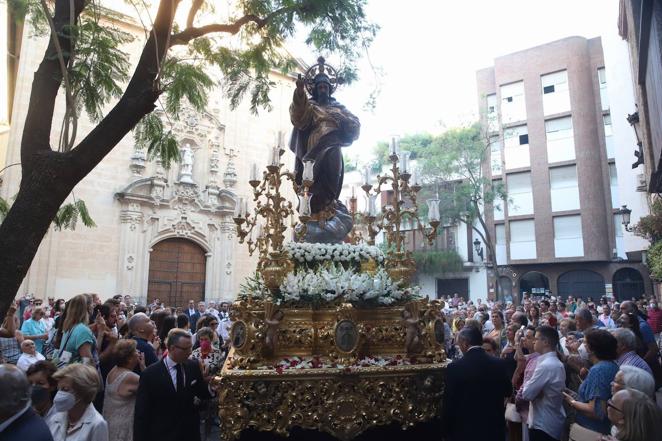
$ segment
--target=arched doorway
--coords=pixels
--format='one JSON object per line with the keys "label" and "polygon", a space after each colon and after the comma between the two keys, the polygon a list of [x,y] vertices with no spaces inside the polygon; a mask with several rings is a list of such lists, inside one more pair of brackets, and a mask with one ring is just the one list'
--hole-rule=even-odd
{"label": "arched doorway", "polygon": [[612,281],[614,294],[617,300],[625,300],[633,298],[638,298],[645,293],[645,288],[643,278],[640,272],[632,268],[622,268],[614,273]]}
{"label": "arched doorway", "polygon": [[506,301],[513,301],[513,284],[512,280],[508,277],[504,276],[500,276],[498,279],[498,293],[497,295],[499,300]]}
{"label": "arched doorway", "polygon": [[605,294],[605,282],[603,276],[595,272],[587,270],[573,270],[562,274],[558,279],[558,294],[563,297],[571,296],[586,298],[591,297],[595,300]]}
{"label": "arched doorway", "polygon": [[520,280],[520,288],[519,293],[521,298],[522,294],[526,292],[527,293],[534,296],[540,296],[549,291],[549,280],[547,276],[542,273],[535,271],[530,271],[523,275]]}
{"label": "arched doorway", "polygon": [[204,299],[206,271],[206,253],[200,246],[187,239],[174,238],[161,241],[154,246],[150,256],[148,292],[148,304],[157,298],[170,307],[185,306],[188,300],[200,301]]}

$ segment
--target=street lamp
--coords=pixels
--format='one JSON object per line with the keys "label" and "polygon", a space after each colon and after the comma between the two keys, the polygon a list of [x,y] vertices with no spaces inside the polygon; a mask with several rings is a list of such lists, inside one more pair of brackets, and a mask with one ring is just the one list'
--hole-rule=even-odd
{"label": "street lamp", "polygon": [[484,260],[484,252],[481,241],[480,240],[476,238],[473,243],[474,247],[474,251],[475,250],[477,255],[481,258],[481,261]]}
{"label": "street lamp", "polygon": [[628,205],[624,205],[615,213],[622,216],[622,226],[623,224],[625,230],[629,232],[633,232],[634,228],[629,226],[631,217],[631,212],[633,211],[626,206]]}

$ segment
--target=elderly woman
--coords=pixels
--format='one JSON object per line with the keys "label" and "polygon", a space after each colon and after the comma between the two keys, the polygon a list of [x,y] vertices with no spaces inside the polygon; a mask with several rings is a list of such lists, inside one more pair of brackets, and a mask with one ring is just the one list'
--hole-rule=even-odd
{"label": "elderly woman", "polygon": [[108,441],[108,425],[101,415],[97,412],[92,403],[100,387],[99,373],[91,366],[76,363],[67,366],[55,373],[53,377],[58,383],[58,391],[53,401],[53,405],[57,413],[51,417],[47,423],[55,441]]}
{"label": "elderly woman", "polygon": [[615,361],[617,357],[616,349],[617,345],[616,338],[606,330],[592,329],[585,333],[586,346],[592,365],[587,376],[580,386],[576,399],[570,395],[563,393],[568,404],[577,411],[576,423],[589,430],[604,434],[610,434],[610,424],[606,414],[607,401],[611,395],[611,383],[619,369]]}
{"label": "elderly woman", "polygon": [[662,412],[648,396],[637,390],[628,388],[618,391],[608,402],[608,413],[609,419],[614,425],[612,432],[613,436],[605,439],[620,441],[646,441],[656,439],[662,431]]}
{"label": "elderly woman", "polygon": [[196,334],[196,340],[199,345],[192,353],[190,357],[191,359],[200,361],[201,369],[205,378],[210,378],[217,374],[221,367],[223,360],[223,353],[214,343],[217,337],[213,329],[209,327],[201,327]]}
{"label": "elderly woman", "polygon": [[133,426],[135,402],[140,376],[132,371],[139,366],[141,371],[145,369],[144,357],[136,349],[137,341],[130,339],[125,339],[117,342],[113,350],[113,354],[116,365],[107,376],[104,400],[103,415],[108,424],[109,430],[109,441],[133,440]]}
{"label": "elderly woman", "polygon": [[32,311],[30,319],[25,321],[21,327],[21,331],[25,339],[32,340],[35,344],[37,352],[42,353],[44,343],[48,338],[48,333],[46,329],[46,325],[42,320],[44,313],[42,307],[35,307]]}
{"label": "elderly woman", "polygon": [[655,391],[655,382],[653,376],[648,372],[638,367],[627,365],[620,366],[620,368],[611,384],[611,391],[613,396],[617,392],[626,388],[634,389],[646,394],[649,398],[654,399]]}

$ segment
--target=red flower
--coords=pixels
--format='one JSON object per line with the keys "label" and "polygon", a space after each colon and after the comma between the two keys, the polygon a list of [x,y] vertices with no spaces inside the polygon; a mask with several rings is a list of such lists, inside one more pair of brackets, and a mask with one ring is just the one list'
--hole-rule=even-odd
{"label": "red flower", "polygon": [[279,367],[276,368],[276,371],[278,374],[282,374],[283,372],[283,368],[279,366]]}
{"label": "red flower", "polygon": [[396,360],[401,360],[402,358],[403,357],[399,354],[395,356]]}
{"label": "red flower", "polygon": [[291,367],[295,367],[298,363],[297,361],[293,360],[291,362],[290,360],[289,366]]}

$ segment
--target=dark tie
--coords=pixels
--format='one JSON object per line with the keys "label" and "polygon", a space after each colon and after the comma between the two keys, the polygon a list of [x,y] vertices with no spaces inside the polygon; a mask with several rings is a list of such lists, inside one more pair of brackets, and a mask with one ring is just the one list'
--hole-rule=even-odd
{"label": "dark tie", "polygon": [[183,369],[180,363],[175,366],[177,372],[176,375],[176,379],[177,387],[176,385],[177,393],[183,393],[184,389],[184,376]]}

